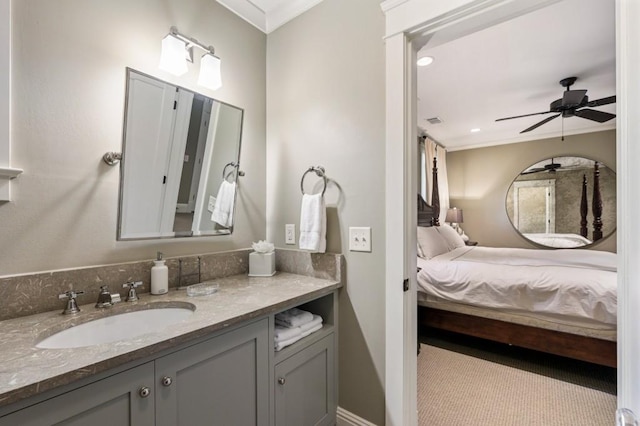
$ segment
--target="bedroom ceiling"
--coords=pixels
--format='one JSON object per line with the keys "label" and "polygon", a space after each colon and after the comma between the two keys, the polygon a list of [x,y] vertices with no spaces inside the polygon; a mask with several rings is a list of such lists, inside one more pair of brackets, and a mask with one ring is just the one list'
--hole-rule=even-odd
{"label": "bedroom ceiling", "polygon": [[[557,118],[527,133],[518,133],[555,113],[495,122],[498,118],[548,111],[551,102],[562,97],[563,87],[558,83],[561,79],[574,76],[579,78],[570,90],[586,89],[590,101],[615,95],[615,5],[613,0],[564,0],[545,8],[438,46],[430,47],[429,43],[418,52],[418,57],[431,56],[435,59],[431,65],[418,68],[418,126],[450,150],[456,150],[555,137],[590,132],[615,128],[615,119],[601,123],[577,117]],[[616,103],[592,109],[615,114]],[[426,119],[439,116],[443,123],[431,125]],[[472,134],[471,129],[481,129]]]}

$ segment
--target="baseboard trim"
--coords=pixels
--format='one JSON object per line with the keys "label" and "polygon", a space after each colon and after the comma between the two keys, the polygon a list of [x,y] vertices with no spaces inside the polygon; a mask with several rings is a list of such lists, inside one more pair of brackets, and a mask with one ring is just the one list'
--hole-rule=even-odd
{"label": "baseboard trim", "polygon": [[337,426],[376,426],[375,424],[368,421],[338,406],[337,411]]}

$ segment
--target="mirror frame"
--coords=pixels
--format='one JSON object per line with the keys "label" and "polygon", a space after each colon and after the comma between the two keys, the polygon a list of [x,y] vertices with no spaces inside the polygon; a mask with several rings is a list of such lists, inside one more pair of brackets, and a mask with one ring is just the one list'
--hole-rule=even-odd
{"label": "mirror frame", "polygon": [[[129,107],[129,100],[131,88],[131,81],[132,73],[173,87],[175,91],[202,97],[222,106],[228,106],[240,112],[236,155],[234,161],[224,166],[224,170],[219,170],[220,174],[225,180],[232,176],[235,183],[235,194],[232,211],[232,218],[236,216],[238,190],[238,177],[245,174],[239,170],[244,128],[244,121],[245,113],[244,109],[226,102],[221,101],[193,90],[161,79],[126,66],[126,81],[124,115],[122,135],[122,154],[120,164],[120,175],[116,237],[116,241],[128,241],[162,239],[222,236],[232,234],[235,226],[235,220],[231,221],[233,225],[212,231],[207,230],[194,234],[193,231],[187,232],[179,232],[173,231],[169,234],[153,236],[131,237],[123,236],[123,210],[125,191],[125,169],[127,158],[127,138]],[[224,175],[229,164],[233,165],[232,171]],[[209,201],[202,201],[195,204],[207,206]],[[209,138],[206,139],[204,151],[209,147]],[[212,150],[208,163],[213,161],[214,157]],[[207,162],[203,158],[203,164]],[[176,208],[178,203],[176,198]]]}

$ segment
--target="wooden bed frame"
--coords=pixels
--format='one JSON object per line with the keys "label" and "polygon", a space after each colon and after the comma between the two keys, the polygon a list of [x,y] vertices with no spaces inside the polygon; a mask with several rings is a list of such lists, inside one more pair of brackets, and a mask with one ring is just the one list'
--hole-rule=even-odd
{"label": "wooden bed frame", "polygon": [[[617,367],[617,345],[615,341],[611,341],[529,326],[438,309],[418,305],[418,326],[424,333],[425,328],[434,328],[458,333],[557,355],[610,367]],[[418,226],[438,226],[439,204],[438,186],[434,186],[432,205],[427,204],[418,194]],[[437,176],[436,159],[434,158],[433,178],[432,182],[437,185]],[[594,193],[594,208],[596,204],[596,192],[599,194],[599,187]],[[598,172],[597,165],[594,174]]]}

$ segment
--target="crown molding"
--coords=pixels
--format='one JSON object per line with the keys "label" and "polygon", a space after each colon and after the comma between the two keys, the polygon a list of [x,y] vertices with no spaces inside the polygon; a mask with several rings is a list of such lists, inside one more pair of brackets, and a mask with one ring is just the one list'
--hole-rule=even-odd
{"label": "crown molding", "polygon": [[247,0],[216,0],[221,4],[231,11],[263,32],[267,34],[273,31],[279,27],[320,3],[323,0],[290,0],[281,2],[278,6],[266,10],[255,4],[263,2]]}
{"label": "crown molding", "polygon": [[386,0],[381,3],[381,8],[383,12],[384,13],[385,13],[394,8],[408,1],[409,0]]}

